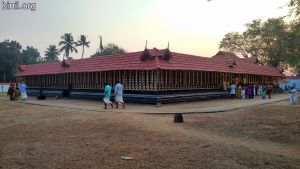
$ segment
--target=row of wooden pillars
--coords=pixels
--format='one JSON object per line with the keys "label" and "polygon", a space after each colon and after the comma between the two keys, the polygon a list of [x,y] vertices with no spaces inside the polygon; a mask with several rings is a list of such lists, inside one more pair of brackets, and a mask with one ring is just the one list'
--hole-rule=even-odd
{"label": "row of wooden pillars", "polygon": [[268,83],[272,81],[272,77],[270,76],[243,74],[239,74],[216,72],[211,72],[188,70],[114,70],[116,71],[93,72],[82,72],[46,75],[38,75],[17,77],[17,81],[25,81],[29,87],[61,88],[84,89],[104,89],[104,83],[107,82],[114,85],[116,81],[120,81],[124,86],[124,90],[135,91],[161,91],[184,90],[209,89],[221,89],[225,80],[228,83],[232,82],[245,84],[252,83]]}

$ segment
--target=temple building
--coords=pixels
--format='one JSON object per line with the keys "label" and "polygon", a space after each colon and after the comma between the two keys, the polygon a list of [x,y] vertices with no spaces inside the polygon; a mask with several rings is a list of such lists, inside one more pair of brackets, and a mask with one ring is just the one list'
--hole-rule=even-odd
{"label": "temple building", "polygon": [[[60,62],[53,62],[41,64],[25,65],[21,65],[16,75],[18,82],[25,81],[32,93],[41,88],[48,94],[60,92],[64,95],[74,96],[87,95],[100,97],[97,93],[102,93],[105,82],[110,82],[113,87],[116,81],[120,81],[124,86],[125,92],[129,98],[131,94],[135,94],[137,98],[144,94],[149,94],[149,98],[171,93],[176,94],[188,93],[219,92],[224,94],[224,90],[228,84],[232,82],[237,84],[262,83],[279,82],[284,75],[281,69],[264,66],[258,63],[256,58],[238,58],[235,54],[221,51],[210,58],[172,52],[168,49],[160,49],[153,48],[137,52],[133,52],[120,55],[101,56],[75,60],[67,60]],[[158,102],[157,98],[148,102]],[[189,100],[197,100],[197,96],[195,98]]]}

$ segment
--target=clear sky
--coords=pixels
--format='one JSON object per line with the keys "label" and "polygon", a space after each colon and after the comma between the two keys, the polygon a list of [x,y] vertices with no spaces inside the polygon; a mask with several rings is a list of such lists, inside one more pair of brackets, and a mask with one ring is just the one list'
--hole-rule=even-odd
{"label": "clear sky", "polygon": [[[76,41],[81,34],[86,35],[87,39],[91,41],[90,48],[86,49],[84,57],[88,57],[96,51],[99,45],[99,35],[102,35],[104,45],[110,42],[115,43],[130,52],[143,50],[145,46],[145,41],[148,40],[148,48],[166,48],[169,41],[171,51],[210,57],[215,54],[218,50],[219,43],[226,33],[233,31],[243,31],[246,23],[258,18],[265,19],[272,17],[283,16],[288,14],[287,4],[290,0],[213,0],[209,2],[206,0],[80,0],[19,0],[19,4],[26,3],[36,3],[36,11],[24,10],[3,10],[3,3],[8,1],[1,1],[0,18],[0,41],[7,39],[19,41],[23,47],[31,45],[38,49],[42,56],[44,56],[44,52],[50,44],[58,45],[61,36],[65,33],[72,33]],[[70,54],[75,58],[80,58],[82,49],[78,47],[78,54]],[[8,2],[16,2],[12,0]]]}

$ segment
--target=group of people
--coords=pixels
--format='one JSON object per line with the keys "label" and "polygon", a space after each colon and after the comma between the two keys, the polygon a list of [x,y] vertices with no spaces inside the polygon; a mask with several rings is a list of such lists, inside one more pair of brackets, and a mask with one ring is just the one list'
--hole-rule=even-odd
{"label": "group of people", "polygon": [[[114,95],[116,107],[117,108],[120,106],[118,105],[122,105],[123,109],[125,108],[125,104],[123,100],[123,85],[118,81],[117,80],[115,86],[114,91]],[[104,104],[105,107],[104,107],[106,110],[108,105],[110,105],[112,109],[113,108],[113,104],[111,100],[110,101],[111,96],[111,92],[112,88],[109,83],[105,83],[104,92],[104,96],[103,100]]]}
{"label": "group of people", "polygon": [[242,85],[240,84],[236,87],[237,86],[233,83],[232,82],[229,89],[230,91],[230,98],[234,98],[236,97],[240,99],[253,99],[255,95],[256,96],[261,96],[264,100],[266,97],[267,94],[269,99],[272,97],[273,89],[273,85],[272,83],[259,85],[255,84]]}
{"label": "group of people", "polygon": [[21,100],[25,100],[28,97],[26,92],[27,88],[26,84],[23,82],[19,83],[20,84],[16,83],[11,83],[8,89],[7,94],[8,95],[10,96],[10,100],[18,100],[20,95],[21,95]]}
{"label": "group of people", "polygon": [[[271,99],[273,91],[274,86],[272,83],[260,85],[253,84],[249,84],[244,86],[240,85],[239,84],[237,88],[234,83],[231,83],[230,87],[229,85],[230,96],[229,98],[249,99],[253,99],[255,95],[261,96],[263,100],[264,99],[266,98],[266,95],[268,95],[268,98]],[[294,82],[293,85],[289,86],[289,90],[290,102],[292,104],[296,104],[297,100],[297,94],[296,85]]]}
{"label": "group of people", "polygon": [[[230,87],[229,85],[230,97],[228,98],[250,99],[253,99],[255,95],[261,96],[263,100],[264,99],[265,99],[267,94],[269,99],[272,97],[273,89],[273,85],[272,83],[260,85],[253,84],[249,84],[244,86],[240,84],[237,86],[233,83],[231,83]],[[21,99],[24,100],[28,97],[26,93],[27,88],[26,83],[23,82],[19,83],[11,83],[7,92],[7,96],[8,94],[10,96],[10,100],[18,100],[18,98],[21,94]],[[123,85],[118,81],[117,80],[114,89],[114,95],[116,107],[117,109],[121,104],[124,110],[125,106],[123,99]],[[109,104],[113,109],[113,104],[111,100],[111,92],[112,88],[109,83],[105,83],[104,92],[104,96],[103,100],[104,104],[106,110]],[[293,85],[289,86],[289,90],[290,102],[292,104],[296,104],[297,100],[297,94],[296,85],[294,82]]]}

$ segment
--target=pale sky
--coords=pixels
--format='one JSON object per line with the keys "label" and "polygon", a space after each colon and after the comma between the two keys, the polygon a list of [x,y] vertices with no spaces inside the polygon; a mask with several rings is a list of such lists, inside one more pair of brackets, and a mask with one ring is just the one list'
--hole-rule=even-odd
{"label": "pale sky", "polygon": [[[86,35],[88,40],[91,41],[90,48],[85,49],[85,53],[84,57],[88,57],[96,52],[99,45],[99,35],[102,35],[104,45],[110,42],[117,44],[130,52],[140,51],[144,49],[146,39],[148,42],[148,48],[166,48],[169,41],[171,51],[176,52],[204,56],[209,57],[218,52],[219,43],[226,33],[234,31],[244,31],[246,23],[258,18],[265,19],[272,17],[284,16],[288,14],[287,4],[290,0],[213,0],[209,2],[206,0],[83,0],[79,1],[71,0],[19,0],[20,4],[29,2],[36,3],[36,11],[24,10],[3,10],[3,3],[8,1],[1,1],[0,18],[0,42],[6,39],[15,40],[21,43],[24,49],[28,44],[38,49],[42,56],[44,56],[44,52],[48,46],[53,44],[58,46],[61,36],[65,33],[72,33],[76,41],[81,34]],[[78,46],[78,54],[73,53],[69,56],[76,58],[80,58],[82,49]],[[12,0],[8,2],[16,2]]]}

